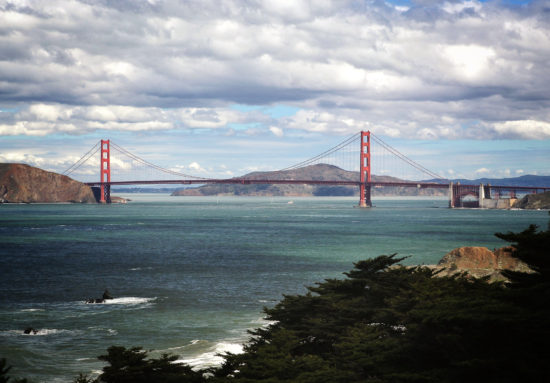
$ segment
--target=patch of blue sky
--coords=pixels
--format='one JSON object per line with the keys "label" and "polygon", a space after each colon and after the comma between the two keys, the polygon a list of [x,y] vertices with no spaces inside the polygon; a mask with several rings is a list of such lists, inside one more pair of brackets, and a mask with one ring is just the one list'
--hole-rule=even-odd
{"label": "patch of blue sky", "polygon": [[249,123],[231,123],[227,124],[227,128],[232,129],[236,131],[245,131],[250,129],[259,128],[263,126],[264,125],[259,123],[253,122]]}
{"label": "patch of blue sky", "polygon": [[16,113],[22,108],[16,107],[10,108],[0,107],[0,113]]}

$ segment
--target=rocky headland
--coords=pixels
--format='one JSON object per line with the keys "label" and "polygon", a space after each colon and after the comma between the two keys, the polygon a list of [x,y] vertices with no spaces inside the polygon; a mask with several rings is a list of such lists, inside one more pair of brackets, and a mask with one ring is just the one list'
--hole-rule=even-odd
{"label": "rocky headland", "polygon": [[62,202],[85,203],[96,203],[96,200],[90,187],[69,177],[30,166],[25,164],[7,163],[2,163],[0,166],[0,203],[57,203]]}
{"label": "rocky headland", "polygon": [[523,262],[513,256],[513,247],[507,246],[492,251],[485,247],[463,247],[457,248],[448,253],[441,259],[437,265],[430,265],[426,266],[438,272],[437,276],[449,276],[457,274],[465,273],[469,276],[476,278],[488,277],[490,281],[507,281],[502,272],[506,270],[521,272],[532,272],[530,268]]}
{"label": "rocky headland", "polygon": [[549,192],[534,194],[530,194],[526,195],[514,204],[514,208],[529,209],[550,209],[550,190]]}

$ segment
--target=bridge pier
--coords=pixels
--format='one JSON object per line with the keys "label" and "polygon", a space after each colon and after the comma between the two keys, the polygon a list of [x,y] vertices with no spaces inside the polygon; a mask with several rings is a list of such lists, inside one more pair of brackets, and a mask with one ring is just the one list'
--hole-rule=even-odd
{"label": "bridge pier", "polygon": [[372,207],[371,196],[371,170],[370,131],[361,131],[360,158],[360,196],[359,207],[364,208],[368,207]]}
{"label": "bridge pier", "polygon": [[360,198],[359,207],[364,208],[372,207],[371,194],[371,185],[369,184],[361,184],[360,189]]}
{"label": "bridge pier", "polygon": [[110,173],[110,140],[101,140],[101,149],[100,172],[100,203],[111,203],[110,190],[110,184],[111,180]]}
{"label": "bridge pier", "polygon": [[483,183],[481,183],[479,187],[479,191],[478,193],[479,197],[478,198],[479,204],[479,208],[483,208],[485,205],[485,189]]}

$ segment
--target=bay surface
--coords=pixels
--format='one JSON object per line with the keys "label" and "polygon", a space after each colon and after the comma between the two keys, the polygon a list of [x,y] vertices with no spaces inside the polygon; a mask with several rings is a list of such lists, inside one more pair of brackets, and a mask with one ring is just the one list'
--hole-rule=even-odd
{"label": "bay surface", "polygon": [[[65,204],[0,205],[0,354],[13,366],[12,375],[26,377],[35,382],[71,382],[78,373],[97,373],[104,365],[96,359],[111,345],[142,346],[156,356],[163,352],[176,353],[189,364],[202,366],[220,363],[216,353],[226,351],[238,352],[247,338],[246,330],[264,325],[262,307],[274,305],[285,294],[304,293],[306,287],[331,276],[339,278],[359,260],[392,253],[409,257],[404,264],[434,264],[448,251],[460,246],[485,246],[492,249],[507,244],[493,236],[495,232],[520,231],[533,223],[545,228],[549,219],[547,211],[447,209],[446,199],[374,199],[375,209],[358,209],[356,198],[230,198],[172,197],[164,195],[130,194],[131,202],[124,205],[87,205]],[[86,298],[100,298],[106,288],[117,298],[107,304],[85,304]],[[23,330],[30,326],[40,331],[35,335],[24,335]]]}

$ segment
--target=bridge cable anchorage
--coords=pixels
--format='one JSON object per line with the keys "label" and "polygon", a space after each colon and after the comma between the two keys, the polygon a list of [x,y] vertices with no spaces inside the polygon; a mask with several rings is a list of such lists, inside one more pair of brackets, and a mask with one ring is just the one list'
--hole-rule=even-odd
{"label": "bridge cable anchorage", "polygon": [[428,175],[433,178],[442,181],[448,181],[448,179],[441,176],[433,172],[414,161],[398,151],[384,142],[383,140],[371,133],[371,137],[379,144],[384,148],[399,158],[415,168],[423,173]]}
{"label": "bridge cable anchorage", "polygon": [[62,174],[68,176],[75,171],[86,162],[94,155],[99,151],[100,147],[100,141],[98,141],[93,147],[76,162],[63,172]]}
{"label": "bridge cable anchorage", "polygon": [[278,170],[279,171],[285,171],[307,166],[324,157],[326,157],[350,145],[361,138],[359,133],[355,133],[347,138],[343,141],[337,145],[329,149],[322,153],[311,158],[291,166]]}
{"label": "bridge cable anchorage", "polygon": [[178,176],[185,178],[190,178],[200,180],[210,180],[213,178],[208,178],[190,175],[163,168],[157,165],[151,163],[135,155],[111,141],[111,146],[115,149],[143,165],[153,168],[162,172]]}

